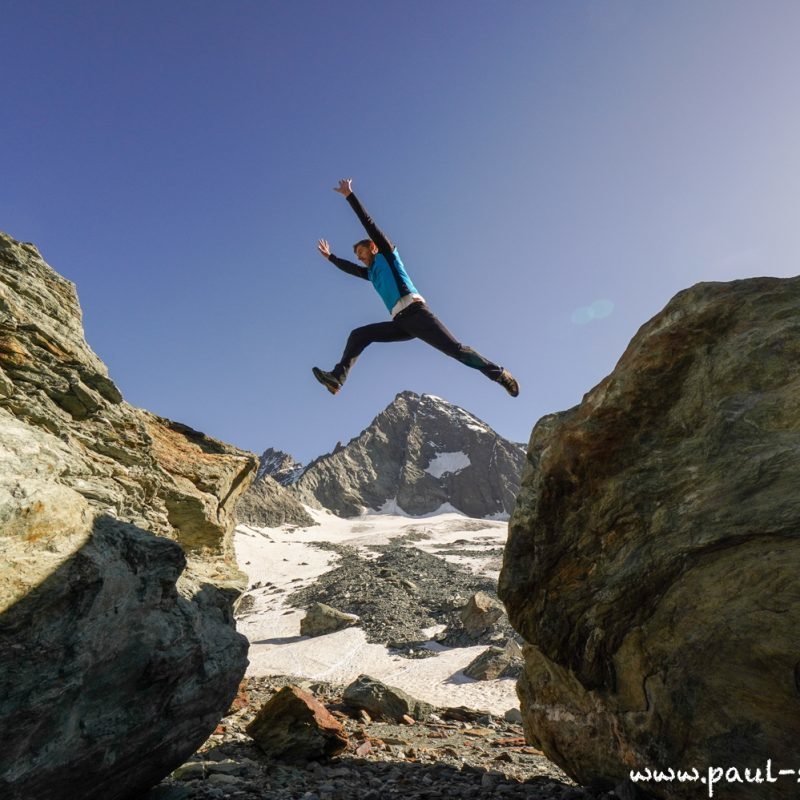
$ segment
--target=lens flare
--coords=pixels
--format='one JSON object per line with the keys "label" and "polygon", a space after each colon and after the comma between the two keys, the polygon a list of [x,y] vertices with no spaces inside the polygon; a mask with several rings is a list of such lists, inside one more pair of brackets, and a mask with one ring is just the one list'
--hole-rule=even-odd
{"label": "lens flare", "polygon": [[577,325],[585,325],[592,321],[593,318],[591,309],[587,307],[583,307],[575,310],[572,314],[572,322]]}
{"label": "lens flare", "polygon": [[593,302],[590,308],[595,319],[602,319],[610,316],[614,309],[614,304],[610,300],[604,299],[600,299]]}
{"label": "lens flare", "polygon": [[586,325],[593,321],[606,318],[612,314],[615,307],[612,301],[605,299],[598,299],[588,306],[579,308],[572,312],[571,317],[573,323],[577,325]]}

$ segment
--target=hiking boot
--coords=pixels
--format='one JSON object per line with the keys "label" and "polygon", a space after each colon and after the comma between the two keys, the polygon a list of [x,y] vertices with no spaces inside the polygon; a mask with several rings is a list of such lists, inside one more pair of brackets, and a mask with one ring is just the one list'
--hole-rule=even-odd
{"label": "hiking boot", "polygon": [[330,393],[334,395],[338,393],[342,386],[342,382],[331,372],[327,372],[316,367],[312,367],[312,372],[315,378],[323,385],[327,388]]}
{"label": "hiking boot", "polygon": [[501,384],[512,397],[517,397],[519,394],[519,385],[517,381],[507,369],[503,368],[503,369],[500,375],[495,381]]}

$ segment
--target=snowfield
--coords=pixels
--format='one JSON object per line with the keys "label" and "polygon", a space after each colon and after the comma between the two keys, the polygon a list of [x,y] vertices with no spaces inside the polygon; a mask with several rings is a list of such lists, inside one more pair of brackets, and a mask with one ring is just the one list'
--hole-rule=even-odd
{"label": "snowfield", "polygon": [[[237,629],[250,640],[248,676],[287,675],[344,684],[365,673],[437,706],[465,706],[500,714],[518,706],[514,679],[475,682],[460,672],[486,647],[446,648],[432,641],[426,646],[438,654],[431,658],[411,659],[392,654],[384,645],[368,643],[364,632],[358,626],[316,638],[300,637],[300,621],[306,612],[286,605],[284,600],[293,590],[313,583],[316,578],[337,566],[339,555],[310,546],[312,542],[324,541],[358,548],[364,556],[377,557],[368,546],[385,544],[395,537],[422,532],[428,538],[408,544],[474,571],[496,579],[501,564],[496,551],[506,543],[507,522],[473,519],[451,512],[418,518],[388,514],[372,514],[345,520],[325,511],[306,508],[319,525],[311,527],[255,528],[243,525],[237,527],[234,540],[238,564],[249,580],[249,589],[238,604]],[[469,556],[440,552],[436,546],[457,543],[470,550]]]}

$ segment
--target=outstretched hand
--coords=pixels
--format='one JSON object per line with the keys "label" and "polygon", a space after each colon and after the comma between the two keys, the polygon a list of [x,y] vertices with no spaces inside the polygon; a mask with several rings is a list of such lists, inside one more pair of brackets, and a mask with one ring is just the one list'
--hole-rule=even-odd
{"label": "outstretched hand", "polygon": [[320,239],[318,242],[318,249],[322,256],[327,259],[331,254],[331,250],[328,241],[324,239]]}
{"label": "outstretched hand", "polygon": [[349,196],[352,192],[352,179],[340,179],[338,186],[333,190],[341,194],[345,197]]}

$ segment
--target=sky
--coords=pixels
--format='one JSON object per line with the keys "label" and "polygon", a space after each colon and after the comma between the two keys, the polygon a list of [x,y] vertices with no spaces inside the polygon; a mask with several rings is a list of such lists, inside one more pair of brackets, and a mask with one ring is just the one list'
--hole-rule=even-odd
{"label": "sky", "polygon": [[[437,395],[475,414],[508,439],[525,443],[542,415],[572,407],[612,369],[636,331],[679,291],[698,282],[800,273],[800,47],[800,4],[794,0],[669,0],[386,1],[165,0],[4,0],[0,62],[0,231],[35,244],[54,269],[77,284],[87,339],[128,401],[248,450],[283,449],[304,463],[357,435],[401,390]],[[311,376],[311,366],[332,369],[352,328],[389,318],[371,284],[343,274],[317,254],[316,242],[325,237],[342,258],[364,234],[347,203],[332,187],[348,176],[359,198],[392,240],[429,307],[460,340],[511,371],[522,385],[519,398],[419,341],[373,345],[364,352],[339,395],[332,396]]]}

